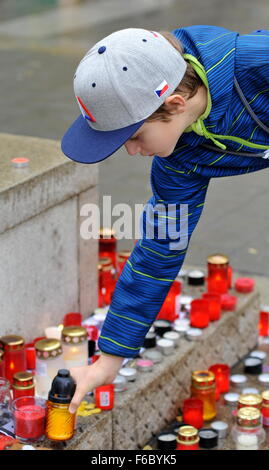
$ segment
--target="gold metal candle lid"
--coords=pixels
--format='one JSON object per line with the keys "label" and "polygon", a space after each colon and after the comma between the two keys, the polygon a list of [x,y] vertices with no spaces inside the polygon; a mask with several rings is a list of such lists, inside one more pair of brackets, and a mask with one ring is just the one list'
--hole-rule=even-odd
{"label": "gold metal candle lid", "polygon": [[0,342],[3,344],[5,349],[19,349],[24,345],[24,341],[23,337],[16,335],[6,335],[8,336],[3,336],[0,338]]}
{"label": "gold metal candle lid", "polygon": [[265,390],[267,391],[262,392],[263,405],[268,405],[269,407],[269,390]]}
{"label": "gold metal candle lid", "polygon": [[123,250],[119,252],[118,251],[117,257],[119,262],[125,261],[130,257],[131,253],[132,252],[127,250]]}
{"label": "gold metal candle lid", "polygon": [[261,413],[259,409],[252,407],[243,407],[238,410],[237,415],[237,421],[238,425],[245,427],[256,427],[260,425],[261,423]]}
{"label": "gold metal candle lid", "polygon": [[54,358],[60,355],[62,352],[61,342],[59,340],[55,339],[44,339],[36,342],[35,345],[36,353],[37,357],[43,359]]}
{"label": "gold metal candle lid", "polygon": [[103,227],[104,228],[100,228],[99,233],[99,237],[102,238],[115,238],[116,233],[115,230],[109,228]]}
{"label": "gold metal candle lid", "polygon": [[75,344],[81,343],[87,339],[87,332],[86,328],[78,326],[69,326],[71,327],[67,327],[63,328],[62,333],[62,338],[64,342],[64,343]]}
{"label": "gold metal candle lid", "polygon": [[191,445],[196,443],[200,441],[199,440],[198,430],[192,426],[181,426],[178,432],[177,442],[183,444],[187,445]]}
{"label": "gold metal candle lid", "polygon": [[98,263],[98,270],[106,271],[110,271],[113,267],[113,265],[111,259],[112,258],[106,257],[100,257]]}
{"label": "gold metal candle lid", "polygon": [[259,394],[241,394],[239,397],[238,404],[244,405],[247,406],[251,406],[256,407],[262,404],[263,399],[261,395]]}
{"label": "gold metal candle lid", "polygon": [[24,371],[25,372],[16,372],[18,373],[14,374],[13,379],[19,382],[26,382],[34,379],[32,373]]}
{"label": "gold metal candle lid", "polygon": [[199,387],[200,388],[212,386],[215,382],[215,374],[211,371],[206,370],[203,370],[199,371],[193,371],[192,374],[192,382],[195,387]]}
{"label": "gold metal candle lid", "polygon": [[30,373],[25,371],[26,372],[19,372],[13,375],[13,383],[12,387],[17,390],[23,390],[30,389],[34,388],[33,377],[34,376]]}
{"label": "gold metal candle lid", "polygon": [[220,254],[213,254],[215,255],[211,255],[207,258],[207,262],[210,264],[219,265],[225,265],[229,264],[229,259],[226,255]]}

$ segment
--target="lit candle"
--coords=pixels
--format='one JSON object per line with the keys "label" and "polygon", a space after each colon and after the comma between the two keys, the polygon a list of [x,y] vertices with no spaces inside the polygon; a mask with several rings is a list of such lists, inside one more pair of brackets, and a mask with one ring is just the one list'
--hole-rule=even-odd
{"label": "lit candle", "polygon": [[18,372],[25,371],[26,369],[26,356],[25,349],[24,340],[21,336],[13,335],[9,335],[7,336],[2,336],[0,339],[0,343],[4,349],[5,365],[5,376],[9,381],[12,385],[13,379],[13,375]]}
{"label": "lit candle", "polygon": [[189,398],[183,401],[183,421],[187,424],[193,426],[198,429],[202,428],[203,424],[204,424],[203,415],[203,404],[202,400],[194,398]]}
{"label": "lit candle", "polygon": [[259,334],[259,336],[261,336],[265,337],[269,335],[269,306],[262,306],[260,311],[258,328]]}
{"label": "lit candle", "polygon": [[204,293],[203,296],[204,299],[208,300],[209,304],[209,320],[211,321],[215,321],[220,319],[221,313],[221,298],[219,294],[214,294]]}
{"label": "lit candle", "polygon": [[211,371],[215,374],[216,386],[217,389],[219,393],[225,393],[229,391],[230,383],[230,368],[228,365],[224,364],[214,364],[208,369]]}
{"label": "lit candle", "polygon": [[35,349],[34,342],[31,343],[27,343],[25,346],[26,356],[26,366],[27,370],[32,371],[33,374],[36,368],[36,354]]}
{"label": "lit candle", "polygon": [[69,369],[73,367],[84,366],[88,365],[88,349],[87,332],[86,328],[78,326],[72,327],[71,326],[63,329],[62,333],[63,349],[63,361],[64,359],[66,369]]}
{"label": "lit candle", "polygon": [[196,299],[191,302],[190,321],[190,323],[193,328],[199,328],[199,329],[207,327],[209,323],[209,301],[205,299]]}
{"label": "lit candle", "polygon": [[17,399],[13,401],[12,406],[14,417],[14,425],[16,438],[24,441],[27,440],[34,441],[38,440],[44,436],[45,432],[46,401],[39,398],[25,396]]}
{"label": "lit candle", "polygon": [[208,257],[207,261],[208,265],[208,279],[207,277],[208,291],[210,293],[225,294],[228,290],[228,271],[229,261],[228,257],[221,254],[216,254]]}

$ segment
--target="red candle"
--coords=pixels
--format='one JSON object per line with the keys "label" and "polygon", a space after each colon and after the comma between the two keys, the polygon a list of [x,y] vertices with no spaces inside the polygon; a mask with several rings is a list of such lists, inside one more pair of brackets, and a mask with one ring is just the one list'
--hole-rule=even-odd
{"label": "red candle", "polygon": [[226,393],[229,391],[230,385],[230,368],[228,365],[224,364],[214,364],[208,369],[215,374],[216,388],[216,390],[220,393]]}
{"label": "red candle", "polygon": [[96,388],[94,393],[95,397],[95,399],[96,407],[100,408],[104,410],[109,410],[113,408],[114,406],[114,384],[109,384],[107,385],[101,386]]}
{"label": "red candle", "polygon": [[220,319],[221,313],[221,298],[219,294],[214,294],[204,293],[203,296],[203,298],[209,301],[209,317],[210,321],[215,321],[219,319]]}
{"label": "red candle", "polygon": [[99,332],[98,328],[94,325],[82,325],[86,328],[88,335],[88,340],[97,341],[99,336]]}
{"label": "red candle", "polygon": [[5,367],[4,356],[4,352],[1,348],[0,350],[0,377],[4,377],[5,373]]}
{"label": "red candle", "polygon": [[207,260],[208,264],[208,276],[207,281],[208,289],[208,293],[212,293],[223,294],[227,293],[228,289],[228,271],[229,261],[227,257],[223,255],[216,254],[209,256]]}
{"label": "red candle", "polygon": [[114,268],[116,269],[116,258],[117,242],[116,235],[114,230],[109,228],[101,228],[99,232],[99,256],[100,258],[105,257],[109,257]]}
{"label": "red candle", "polygon": [[107,256],[103,258],[99,258],[98,270],[99,272],[99,307],[102,307],[106,305],[110,305],[112,297],[116,284],[116,280],[115,275],[111,261]]}
{"label": "red candle", "polygon": [[35,344],[33,341],[32,343],[28,343],[25,345],[26,357],[26,366],[27,370],[29,370],[34,371],[36,368],[36,353],[34,345]]}
{"label": "red candle", "polygon": [[268,336],[269,334],[269,305],[268,307],[264,306],[260,312],[258,326],[259,336]]}
{"label": "red candle", "polygon": [[240,278],[236,279],[235,284],[235,289],[237,292],[244,293],[248,293],[253,291],[254,290],[255,282],[253,279],[245,277],[246,278]]}
{"label": "red candle", "polygon": [[181,283],[178,281],[174,281],[172,284],[163,304],[161,309],[157,317],[158,320],[161,319],[167,320],[171,322],[175,321],[178,317],[178,314],[176,310],[177,302],[177,296],[179,296],[181,291]]}
{"label": "red candle", "polygon": [[7,336],[3,336],[0,338],[0,342],[4,348],[5,362],[5,377],[10,381],[11,385],[13,380],[13,376],[16,372],[25,371],[26,369],[26,355],[25,351],[24,340],[21,336],[13,335],[9,335]]}
{"label": "red candle", "polygon": [[65,327],[72,326],[81,326],[82,322],[82,317],[81,313],[77,312],[71,312],[69,313],[68,313],[64,316],[63,323]]}
{"label": "red candle", "polygon": [[222,310],[227,311],[232,311],[236,309],[237,301],[237,297],[229,295],[230,294],[224,294],[222,295],[221,296],[221,306]]}
{"label": "red candle", "polygon": [[183,401],[183,422],[194,427],[198,429],[202,428],[204,423],[203,416],[203,401],[195,398],[189,398]]}
{"label": "red candle", "polygon": [[41,438],[45,433],[46,401],[40,398],[36,398],[32,397],[24,396],[13,401],[12,407],[14,416],[14,425],[16,438],[23,440],[37,440]]}
{"label": "red candle", "polygon": [[33,374],[29,372],[19,372],[15,374],[14,373],[13,380],[12,390],[13,394],[13,400],[20,397],[29,396],[34,396],[35,394],[35,388],[33,378]]}
{"label": "red candle", "polygon": [[228,269],[228,288],[229,290],[232,286],[232,280],[233,270],[231,266],[229,264]]}
{"label": "red candle", "polygon": [[195,328],[204,328],[208,326],[209,322],[209,301],[205,299],[196,299],[191,302],[190,319],[190,325]]}

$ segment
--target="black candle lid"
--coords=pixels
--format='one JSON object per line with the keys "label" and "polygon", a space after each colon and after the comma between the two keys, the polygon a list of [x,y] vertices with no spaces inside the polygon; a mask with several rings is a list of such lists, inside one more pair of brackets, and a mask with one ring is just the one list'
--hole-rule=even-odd
{"label": "black candle lid", "polygon": [[76,388],[76,384],[74,380],[71,376],[69,370],[65,369],[60,369],[57,374],[54,378],[52,382],[51,389],[48,396],[48,400],[54,403],[65,404],[69,404],[73,398]]}
{"label": "black candle lid", "polygon": [[156,334],[153,332],[148,332],[146,336],[145,337],[143,347],[147,349],[148,348],[154,348],[156,345]]}
{"label": "black candle lid", "polygon": [[205,281],[205,276],[203,272],[198,270],[193,270],[188,273],[188,284],[191,285],[195,286],[204,285]]}
{"label": "black candle lid", "polygon": [[261,359],[254,357],[247,357],[244,361],[244,372],[248,374],[258,375],[262,373],[263,363],[262,359]]}
{"label": "black candle lid", "polygon": [[216,430],[209,428],[201,428],[198,432],[200,440],[198,445],[202,448],[209,449],[216,447],[218,444],[218,433]]}
{"label": "black candle lid", "polygon": [[172,325],[170,321],[166,320],[156,320],[154,323],[155,330],[157,335],[162,336],[164,333],[172,330]]}
{"label": "black candle lid", "polygon": [[168,451],[172,451],[176,449],[177,444],[176,439],[176,435],[172,432],[163,433],[158,436],[157,438],[157,442],[158,450]]}

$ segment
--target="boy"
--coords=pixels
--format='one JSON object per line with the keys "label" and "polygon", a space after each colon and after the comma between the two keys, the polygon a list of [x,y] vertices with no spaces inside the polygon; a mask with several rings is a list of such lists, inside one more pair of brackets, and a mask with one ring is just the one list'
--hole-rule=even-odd
{"label": "boy", "polygon": [[[148,216],[154,214],[154,208],[159,202],[167,209],[162,218],[158,218],[158,227],[171,219],[180,221],[180,205],[188,204],[188,229],[184,250],[180,244],[171,249],[171,237],[159,238],[154,231],[154,238],[148,238],[145,229],[146,217],[143,213],[143,234],[134,249],[118,281],[98,343],[102,354],[92,366],[72,369],[71,373],[77,381],[77,389],[69,410],[75,412],[86,392],[96,387],[113,381],[122,364],[123,358],[136,356],[143,344],[143,340],[159,311],[171,285],[182,265],[190,238],[201,214],[210,178],[242,174],[269,167],[269,30],[260,30],[244,35],[216,26],[199,25],[177,29],[170,33],[131,28],[115,32],[96,44],[79,63],[74,79],[74,89],[81,113],[62,139],[62,150],[70,159],[83,163],[94,163],[105,159],[123,145],[131,156],[137,153],[152,156],[151,182],[153,195],[148,202]],[[153,228],[157,228],[156,218],[152,217]]]}

